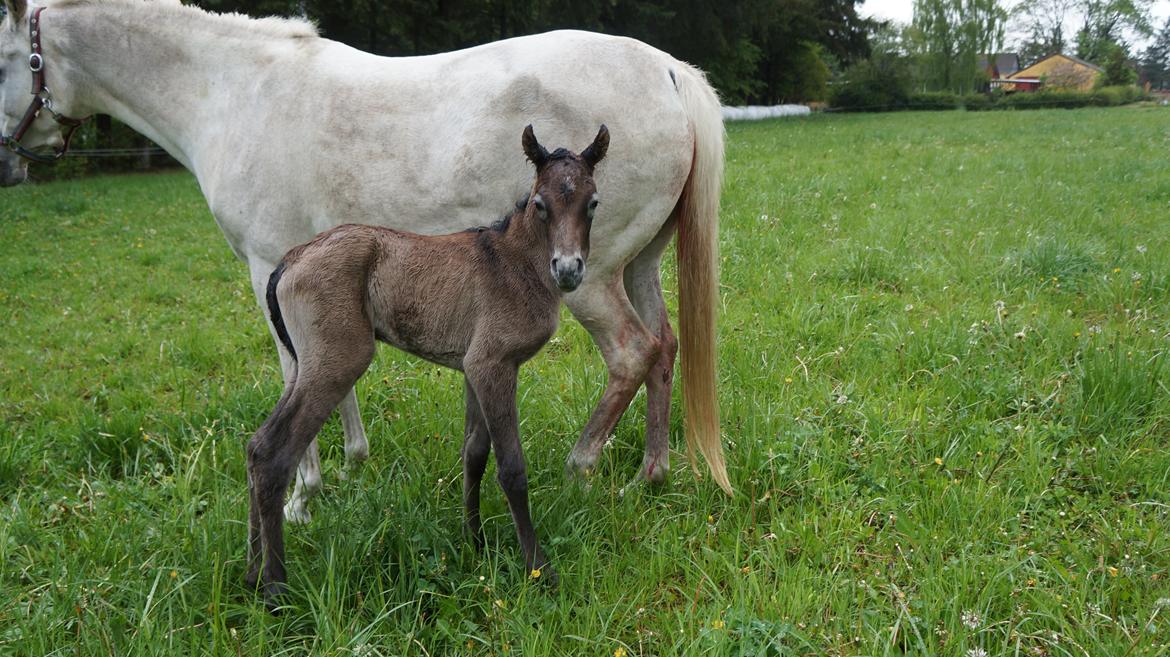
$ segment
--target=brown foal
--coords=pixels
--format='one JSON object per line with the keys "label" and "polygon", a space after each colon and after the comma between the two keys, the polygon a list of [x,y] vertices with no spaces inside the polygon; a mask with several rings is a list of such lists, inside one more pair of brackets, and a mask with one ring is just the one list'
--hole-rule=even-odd
{"label": "brown foal", "polygon": [[541,569],[543,577],[555,580],[555,573],[538,545],[529,512],[526,468],[519,437],[516,399],[518,367],[544,347],[557,328],[560,296],[580,285],[588,255],[590,226],[598,200],[592,171],[606,153],[610,135],[603,125],[592,144],[578,155],[562,148],[550,153],[540,145],[528,125],[523,134],[523,150],[536,169],[536,179],[526,202],[495,225],[443,236],[423,236],[380,227],[350,224],[338,226],[289,251],[270,277],[267,297],[274,328],[295,361],[277,406],[246,446],[250,495],[248,584],[262,587],[266,601],[274,608],[285,585],[282,501],[297,463],[330,414],[371,364],[377,339],[433,362],[462,371],[465,378],[465,434],[462,455],[466,530],[478,546],[484,542],[479,510],[480,484],[490,450],[495,449],[499,481],[508,501],[528,570]]}

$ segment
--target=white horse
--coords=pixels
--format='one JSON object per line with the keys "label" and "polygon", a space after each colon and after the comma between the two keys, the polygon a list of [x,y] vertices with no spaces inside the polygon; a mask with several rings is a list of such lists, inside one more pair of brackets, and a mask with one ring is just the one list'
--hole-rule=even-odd
{"label": "white horse", "polygon": [[[215,14],[177,4],[131,0],[61,0],[39,11],[25,0],[4,0],[8,12],[0,30],[0,135],[11,152],[0,151],[0,185],[17,184],[28,175],[24,156],[66,147],[67,118],[109,113],[151,139],[191,170],[234,253],[246,262],[261,310],[268,276],[288,249],[339,223],[367,223],[432,234],[462,230],[511,207],[527,190],[531,174],[515,142],[522,127],[531,122],[549,143],[589,143],[586,127],[608,124],[615,144],[597,180],[606,200],[594,223],[589,274],[565,302],[599,345],[609,371],[605,391],[568,458],[567,468],[587,474],[641,384],[647,387],[646,447],[639,477],[657,483],[667,476],[669,414],[675,352],[681,347],[688,453],[702,452],[718,485],[730,494],[720,440],[715,384],[715,312],[718,301],[717,221],[723,162],[723,130],[719,101],[700,71],[636,40],[564,30],[429,57],[381,58],[320,37],[306,21]],[[680,335],[676,342],[664,306],[659,273],[663,250],[678,231]],[[308,522],[307,500],[320,489],[319,459],[315,441],[302,462],[285,514],[293,522]],[[348,468],[366,459],[369,449],[352,389],[340,406]],[[37,97],[48,105],[25,127],[21,120]],[[278,344],[287,379],[291,359]]]}

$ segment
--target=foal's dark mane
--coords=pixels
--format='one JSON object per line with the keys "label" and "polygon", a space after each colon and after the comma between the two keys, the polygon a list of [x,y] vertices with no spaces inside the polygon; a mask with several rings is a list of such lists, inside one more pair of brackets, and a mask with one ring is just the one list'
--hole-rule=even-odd
{"label": "foal's dark mane", "polygon": [[525,194],[522,198],[517,201],[513,209],[491,224],[487,226],[476,226],[466,229],[465,232],[469,232],[478,233],[488,231],[499,233],[506,232],[513,218],[518,214],[522,214],[527,206],[529,199],[529,195]]}

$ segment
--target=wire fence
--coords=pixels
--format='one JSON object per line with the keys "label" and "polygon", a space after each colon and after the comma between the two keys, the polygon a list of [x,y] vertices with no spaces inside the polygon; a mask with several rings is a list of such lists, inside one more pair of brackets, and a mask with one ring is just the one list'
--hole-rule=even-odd
{"label": "wire fence", "polygon": [[72,157],[99,158],[124,157],[146,157],[167,156],[168,154],[165,150],[159,147],[154,147],[87,149],[72,149],[67,152],[65,156]]}

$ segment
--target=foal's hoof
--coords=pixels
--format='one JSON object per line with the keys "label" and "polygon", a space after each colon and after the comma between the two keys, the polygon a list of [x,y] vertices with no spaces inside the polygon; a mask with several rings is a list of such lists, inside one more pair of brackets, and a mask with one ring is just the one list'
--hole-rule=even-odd
{"label": "foal's hoof", "polygon": [[532,569],[529,573],[529,577],[534,583],[545,587],[554,588],[559,585],[559,576],[555,570],[551,565],[547,563],[539,569]]}
{"label": "foal's hoof", "polygon": [[271,582],[264,585],[263,590],[263,597],[265,606],[271,615],[280,615],[283,604],[283,599],[287,591],[287,586],[282,582]]}
{"label": "foal's hoof", "polygon": [[284,507],[283,511],[285,520],[291,524],[304,525],[308,525],[311,521],[311,514],[304,503],[294,500],[289,500]]}
{"label": "foal's hoof", "polygon": [[363,467],[368,458],[368,452],[363,454],[351,455],[347,455],[345,462],[338,474],[339,480],[346,481],[357,475]]}

